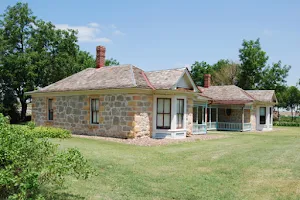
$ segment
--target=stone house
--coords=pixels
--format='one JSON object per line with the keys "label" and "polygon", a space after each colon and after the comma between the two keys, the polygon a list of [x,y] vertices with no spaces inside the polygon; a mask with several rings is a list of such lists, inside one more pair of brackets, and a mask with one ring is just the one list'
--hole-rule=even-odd
{"label": "stone house", "polygon": [[98,46],[96,56],[97,68],[89,68],[43,88],[27,93],[32,96],[32,119],[38,126],[54,126],[69,129],[75,134],[97,135],[101,136],[127,138],[143,137],[164,138],[183,138],[192,134],[205,134],[209,130],[233,130],[237,131],[272,130],[272,110],[277,101],[274,91],[245,91],[235,86],[210,86],[210,75],[205,75],[205,87],[197,87],[191,77],[189,70],[185,68],[154,71],[146,72],[139,68],[129,64],[105,67],[105,47]]}

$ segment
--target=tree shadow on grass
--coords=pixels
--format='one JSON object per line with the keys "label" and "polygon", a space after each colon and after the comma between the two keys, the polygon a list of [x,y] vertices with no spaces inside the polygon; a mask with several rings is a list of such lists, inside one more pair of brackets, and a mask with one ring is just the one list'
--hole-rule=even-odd
{"label": "tree shadow on grass", "polygon": [[50,200],[82,200],[86,198],[84,197],[79,195],[66,193],[51,193],[53,194],[49,194],[45,195],[45,199]]}

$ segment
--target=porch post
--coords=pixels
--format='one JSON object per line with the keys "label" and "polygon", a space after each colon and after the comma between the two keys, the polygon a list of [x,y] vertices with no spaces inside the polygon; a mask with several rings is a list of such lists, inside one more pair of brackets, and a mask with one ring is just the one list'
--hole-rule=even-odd
{"label": "porch post", "polygon": [[244,105],[242,108],[242,131],[244,131]]}
{"label": "porch post", "polygon": [[206,102],[206,106],[204,110],[205,110],[205,114],[204,112],[205,118],[205,123],[207,126],[207,112],[208,106]]}

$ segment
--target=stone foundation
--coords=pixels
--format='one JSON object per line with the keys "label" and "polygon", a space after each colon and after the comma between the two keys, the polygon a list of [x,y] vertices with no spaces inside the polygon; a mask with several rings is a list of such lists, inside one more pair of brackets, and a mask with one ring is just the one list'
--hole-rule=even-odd
{"label": "stone foundation", "polygon": [[[32,119],[36,124],[45,126],[50,125],[71,130],[75,134],[81,134],[112,137],[127,138],[142,137],[151,135],[151,131],[153,104],[153,99],[152,95],[128,94],[117,94],[115,95],[87,95],[47,97],[33,97],[32,112]],[[99,124],[91,124],[90,113],[90,101],[94,98],[99,99]],[[47,105],[48,99],[53,99],[53,104],[54,120],[48,120],[48,114]]]}

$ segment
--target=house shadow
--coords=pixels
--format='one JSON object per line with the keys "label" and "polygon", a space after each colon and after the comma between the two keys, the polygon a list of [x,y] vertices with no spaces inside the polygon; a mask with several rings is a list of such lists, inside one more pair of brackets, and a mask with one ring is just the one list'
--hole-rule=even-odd
{"label": "house shadow", "polygon": [[50,200],[81,200],[86,199],[86,198],[80,195],[73,194],[67,193],[53,193],[51,194],[47,194],[45,195],[45,199]]}

